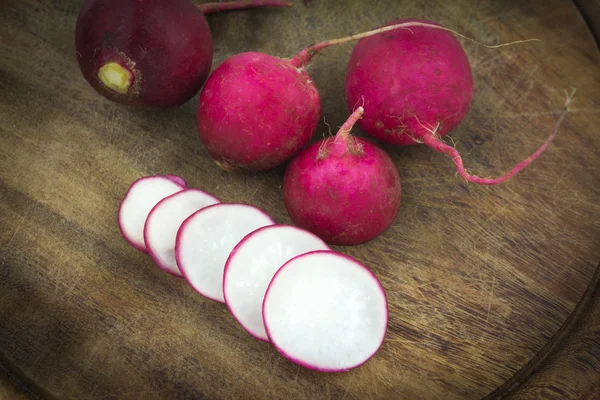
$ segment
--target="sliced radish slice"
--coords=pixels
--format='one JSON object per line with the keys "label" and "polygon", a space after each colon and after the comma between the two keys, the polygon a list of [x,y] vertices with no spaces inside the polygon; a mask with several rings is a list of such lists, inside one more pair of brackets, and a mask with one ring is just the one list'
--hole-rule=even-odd
{"label": "sliced radish slice", "polygon": [[186,188],[186,183],[182,178],[171,175],[157,175],[155,176],[149,176],[138,179],[132,183],[120,205],[118,215],[118,224],[123,238],[134,247],[143,252],[147,252],[144,240],[144,226],[148,215],[151,210],[159,201],[168,196]]}
{"label": "sliced radish slice", "polygon": [[196,212],[185,220],[178,231],[175,248],[177,265],[190,285],[199,293],[206,297],[224,303],[223,290],[223,274],[226,260],[234,247],[244,236],[260,227],[275,224],[274,220],[263,211],[255,207],[244,204],[221,203],[204,208]]}
{"label": "sliced radish slice", "polygon": [[164,198],[157,203],[149,214],[144,227],[144,238],[147,250],[159,268],[177,277],[183,277],[177,266],[175,256],[175,246],[177,231],[185,219],[195,212],[205,207],[215,204],[220,203],[219,199],[201,190],[195,189],[186,189]]}
{"label": "sliced radish slice", "polygon": [[273,276],[283,264],[295,256],[315,250],[330,250],[322,239],[307,231],[294,226],[280,225],[272,225],[257,229],[246,236],[235,246],[226,263],[223,281],[223,288],[225,301],[231,313],[242,326],[253,336],[264,341],[268,341],[262,317],[262,304],[266,290]]}
{"label": "sliced radish slice", "polygon": [[185,188],[188,186],[185,180],[182,178],[178,176],[174,175],[165,175],[165,177]]}
{"label": "sliced radish slice", "polygon": [[275,275],[267,290],[263,304],[263,317],[268,337],[280,353],[290,360],[304,367],[325,372],[341,372],[360,366],[373,356],[382,344],[387,329],[388,311],[385,292],[375,275],[356,259],[331,251],[315,251],[295,257],[282,266]]}

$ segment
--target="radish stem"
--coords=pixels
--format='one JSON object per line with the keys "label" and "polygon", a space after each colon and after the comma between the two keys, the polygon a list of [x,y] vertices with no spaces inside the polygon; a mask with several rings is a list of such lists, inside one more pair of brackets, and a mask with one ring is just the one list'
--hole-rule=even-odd
{"label": "radish stem", "polygon": [[360,105],[351,115],[341,127],[336,135],[336,139],[339,138],[346,140],[349,136],[349,134],[356,122],[361,118],[364,113],[364,108]]}

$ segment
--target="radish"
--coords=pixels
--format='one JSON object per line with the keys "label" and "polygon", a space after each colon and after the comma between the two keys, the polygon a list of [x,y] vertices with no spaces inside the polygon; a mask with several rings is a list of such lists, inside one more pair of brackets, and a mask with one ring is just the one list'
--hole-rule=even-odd
{"label": "radish", "polygon": [[257,52],[247,52],[230,57],[213,71],[200,93],[197,115],[197,121],[200,139],[206,147],[210,155],[221,168],[231,171],[246,170],[259,171],[273,168],[292,156],[310,140],[317,126],[321,111],[319,94],[314,84],[302,65]]}
{"label": "radish", "polygon": [[[283,59],[256,52],[243,53],[232,56],[215,69],[200,92],[197,116],[199,136],[211,156],[220,167],[230,171],[271,169],[289,159],[309,141],[316,128],[321,110],[319,92],[306,71],[313,56],[325,48],[363,38],[350,63],[347,79],[347,100],[351,108],[360,103],[365,95],[365,104],[374,116],[365,125],[368,133],[370,125],[377,128],[378,137],[400,136],[403,127],[407,124],[405,138],[394,140],[400,144],[423,142],[437,150],[452,155],[463,177],[474,182],[492,184],[508,179],[494,180],[471,177],[465,172],[457,152],[439,140],[438,136],[457,126],[469,109],[473,91],[470,67],[462,48],[450,33],[481,44],[434,22],[404,19],[370,31],[311,45],[291,59]],[[538,156],[552,139],[552,134],[541,149],[508,174],[512,176]],[[529,39],[484,47],[493,48],[535,40]],[[396,49],[395,40],[413,44]],[[371,40],[378,45],[376,51],[364,39],[374,36]],[[394,107],[380,108],[388,103],[406,107],[398,109]],[[427,40],[421,45],[422,32],[428,32]],[[372,71],[372,79],[361,79]],[[416,131],[409,130],[416,124],[420,125]],[[379,62],[379,57],[384,61],[383,66]],[[383,36],[384,32],[396,31]]]}
{"label": "radish", "polygon": [[324,372],[342,372],[362,365],[372,357],[380,347],[386,334],[388,319],[387,299],[384,290],[376,276],[357,260],[333,251],[314,251],[293,258],[279,269],[268,286],[263,303],[263,315],[265,328],[270,340],[279,352],[291,361],[304,367]]}
{"label": "radish", "polygon": [[146,220],[144,230],[144,239],[148,252],[152,257],[157,266],[172,275],[179,277],[183,277],[177,266],[174,251],[177,232],[183,221],[193,213],[203,208],[221,202],[217,198],[201,190],[195,189],[187,189],[164,198],[155,205],[150,212]]}
{"label": "radish", "polygon": [[204,14],[227,10],[261,6],[291,6],[291,3],[280,1],[236,1],[228,3],[212,3],[195,5],[189,0],[87,0],[81,9],[76,23],[75,42],[78,64],[85,78],[94,89],[110,100],[125,104],[158,108],[167,108],[183,104],[198,92],[209,74],[213,57],[212,36]]}
{"label": "radish", "polygon": [[441,138],[458,126],[469,110],[473,96],[473,85],[471,69],[466,54],[458,41],[449,30],[431,29],[435,22],[412,19],[398,19],[387,25],[393,26],[415,24],[422,24],[405,29],[360,39],[354,48],[348,66],[345,89],[348,108],[361,102],[367,110],[364,118],[357,123],[365,132],[383,142],[404,146],[422,143],[437,151],[451,156],[461,177],[468,181],[480,184],[493,185],[506,181],[528,165],[540,155],[554,137],[559,124],[538,150],[503,176],[491,179],[468,174],[456,149],[444,143]]}
{"label": "radish", "polygon": [[168,196],[186,189],[186,183],[181,177],[170,175],[156,175],[143,177],[136,180],[131,184],[119,207],[118,216],[118,223],[121,234],[125,240],[137,249],[143,252],[147,252],[144,237],[144,226],[149,213],[152,209],[159,201]]}
{"label": "radish", "polygon": [[[469,110],[473,96],[473,85],[472,74],[468,59],[461,45],[451,32],[425,27],[416,26],[405,30],[399,30],[362,39],[355,45],[348,67],[346,81],[347,104],[352,108],[359,102],[368,110],[357,125],[382,142],[400,145],[416,144],[414,132],[423,130],[419,122],[426,126],[433,120],[441,123],[437,133],[442,136],[457,127]],[[399,19],[387,25],[409,22],[419,22],[438,25],[434,22],[414,19]]]}
{"label": "radish", "polygon": [[329,248],[321,239],[311,233],[296,227],[283,225],[270,225],[256,230],[244,237],[232,250],[226,263],[223,279],[223,290],[225,302],[230,312],[243,328],[253,336],[264,341],[268,341],[262,317],[262,304],[265,292],[273,276],[282,265],[295,256],[315,250],[328,250]]}
{"label": "radish", "polygon": [[177,265],[190,285],[200,294],[215,301],[224,302],[223,289],[223,276],[225,264],[230,253],[238,242],[247,234],[263,226],[275,224],[274,220],[260,209],[249,205],[241,204],[222,203],[206,207],[194,213],[183,222],[177,233],[175,250]]}
{"label": "radish", "polygon": [[388,155],[380,148],[366,139],[351,136],[350,131],[355,122],[363,115],[364,108],[359,106],[340,129],[335,138],[327,138],[314,143],[302,151],[290,162],[285,173],[283,183],[283,198],[287,211],[295,224],[314,233],[330,244],[345,245],[354,245],[366,242],[374,238],[386,230],[396,217],[400,206],[401,190],[400,178],[396,166]]}
{"label": "radish", "polygon": [[258,171],[271,169],[289,159],[309,142],[317,126],[321,112],[321,102],[317,88],[306,71],[313,56],[327,46],[344,43],[392,29],[408,27],[413,25],[401,24],[394,27],[386,27],[356,35],[326,41],[307,47],[291,59],[284,59],[258,52],[246,52],[235,55],[227,59],[213,71],[200,92],[197,114],[197,123],[200,139],[217,165],[227,171],[240,171],[245,170]]}

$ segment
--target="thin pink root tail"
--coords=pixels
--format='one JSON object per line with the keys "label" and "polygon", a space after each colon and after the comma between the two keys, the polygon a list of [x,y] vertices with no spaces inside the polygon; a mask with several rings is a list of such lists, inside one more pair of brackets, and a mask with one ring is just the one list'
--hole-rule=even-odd
{"label": "thin pink root tail", "polygon": [[422,27],[442,30],[450,32],[457,36],[488,48],[496,48],[533,41],[539,41],[539,39],[527,39],[493,45],[487,45],[477,41],[458,32],[435,24],[412,21],[386,26],[340,38],[327,40],[319,43],[314,44],[304,49],[290,61],[296,68],[306,68],[312,57],[323,49],[333,45],[337,45],[364,38],[378,34],[398,29],[406,29],[410,31],[410,27]]}
{"label": "thin pink root tail", "polygon": [[462,159],[458,151],[453,147],[443,142],[439,136],[435,134],[435,131],[430,131],[425,135],[421,137],[424,144],[437,151],[443,153],[452,157],[459,175],[466,180],[477,184],[488,185],[494,185],[502,183],[508,180],[514,176],[529,165],[544,152],[548,145],[556,136],[559,128],[567,114],[569,104],[572,103],[575,90],[568,96],[563,110],[551,133],[546,140],[534,153],[516,165],[509,171],[500,177],[494,178],[484,178],[467,173],[464,167]]}
{"label": "thin pink root tail", "polygon": [[267,0],[236,0],[238,1],[204,3],[205,4],[198,4],[198,7],[203,14],[209,14],[226,11],[237,10],[248,8],[265,7],[289,7],[293,6],[293,3],[287,1]]}

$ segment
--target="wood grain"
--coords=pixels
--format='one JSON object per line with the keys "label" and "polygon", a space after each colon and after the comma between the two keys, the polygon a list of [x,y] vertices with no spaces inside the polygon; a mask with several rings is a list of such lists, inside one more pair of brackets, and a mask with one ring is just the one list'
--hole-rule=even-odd
{"label": "wood grain", "polygon": [[[550,130],[564,101],[564,90],[577,87],[577,99],[555,142],[532,166],[502,186],[486,188],[464,183],[455,176],[450,160],[423,147],[386,148],[399,168],[403,186],[402,210],[393,226],[373,242],[340,250],[365,262],[381,280],[390,301],[390,325],[383,347],[372,361],[346,374],[323,374],[307,371],[283,359],[273,348],[248,336],[227,313],[226,307],[199,297],[183,281],[164,274],[146,257],[121,240],[115,221],[118,204],[129,184],[140,175],[173,173],[227,201],[246,202],[262,207],[280,223],[289,223],[281,198],[281,168],[262,174],[228,174],[214,166],[197,137],[194,116],[196,101],[169,111],[138,110],[116,105],[95,94],[78,72],[73,46],[73,30],[81,0],[6,0],[0,3],[0,240],[0,355],[45,392],[60,399],[320,398],[327,399],[476,399],[491,393],[531,360],[558,331],[588,287],[600,258],[600,216],[599,54],[590,32],[572,2],[454,1],[313,2],[313,7],[217,14],[209,17],[215,43],[214,67],[231,54],[254,49],[287,58],[310,43],[372,28],[396,16],[418,16],[431,19],[488,43],[535,37],[543,42],[493,50],[463,42],[474,71],[476,94],[471,112],[452,136],[472,173],[497,175],[534,150]],[[324,117],[334,130],[348,115],[344,100],[344,72],[352,45],[331,48],[315,61],[309,71],[321,93]],[[316,136],[329,132],[326,123],[321,123]]]}
{"label": "wood grain", "polygon": [[560,329],[535,357],[507,382],[490,394],[486,399],[578,399],[597,400],[600,396],[600,265],[593,276],[589,286],[575,309]]}

